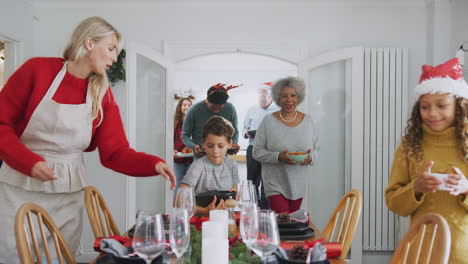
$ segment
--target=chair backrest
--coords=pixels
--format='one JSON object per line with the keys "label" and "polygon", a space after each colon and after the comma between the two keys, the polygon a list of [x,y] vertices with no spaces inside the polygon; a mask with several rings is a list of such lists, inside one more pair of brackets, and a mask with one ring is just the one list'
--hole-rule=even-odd
{"label": "chair backrest", "polygon": [[[16,215],[15,224],[15,235],[19,259],[22,264],[33,264],[35,263],[42,264],[44,260],[51,264],[57,260],[60,264],[66,263],[69,264],[76,264],[73,254],[66,242],[63,238],[61,233],[50,216],[43,208],[36,204],[32,203],[24,203],[19,209]],[[54,247],[56,255],[51,251],[51,247]]]}
{"label": "chair backrest", "polygon": [[120,232],[108,207],[102,196],[96,188],[92,186],[88,186],[85,190],[84,196],[85,200],[85,205],[89,221],[95,238],[102,237],[108,237],[114,235],[120,235]]}
{"label": "chair backrest", "polygon": [[441,216],[437,214],[428,214],[418,219],[414,224],[413,224],[400,242],[391,259],[390,264],[410,263],[431,263],[444,264],[448,263],[450,253],[451,239],[451,235],[449,226],[446,220]]}
{"label": "chair backrest", "polygon": [[343,196],[339,202],[322,233],[322,235],[327,242],[336,242],[340,243],[342,251],[340,256],[344,259],[347,257],[359,220],[361,214],[362,202],[362,195],[359,190],[352,189]]}

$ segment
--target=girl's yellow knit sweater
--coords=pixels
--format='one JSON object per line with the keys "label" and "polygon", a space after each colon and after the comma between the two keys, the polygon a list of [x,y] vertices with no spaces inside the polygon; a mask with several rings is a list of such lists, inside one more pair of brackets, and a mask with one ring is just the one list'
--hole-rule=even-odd
{"label": "girl's yellow knit sweater", "polygon": [[463,158],[458,149],[456,139],[455,128],[451,127],[441,132],[434,132],[425,126],[423,126],[424,136],[422,144],[423,152],[423,162],[418,162],[412,158],[409,159],[400,145],[395,154],[389,184],[385,191],[387,205],[390,210],[401,216],[411,216],[411,223],[423,215],[430,213],[436,213],[442,215],[447,221],[450,227],[452,241],[451,246],[450,263],[468,263],[468,200],[465,195],[454,196],[450,195],[448,191],[441,191],[439,190],[434,193],[427,193],[423,194],[419,201],[416,199],[414,189],[414,181],[423,173],[425,164],[431,160],[435,162],[432,168],[432,172],[441,173],[453,173],[451,167],[458,167],[466,176],[468,172],[468,163],[464,162]]}

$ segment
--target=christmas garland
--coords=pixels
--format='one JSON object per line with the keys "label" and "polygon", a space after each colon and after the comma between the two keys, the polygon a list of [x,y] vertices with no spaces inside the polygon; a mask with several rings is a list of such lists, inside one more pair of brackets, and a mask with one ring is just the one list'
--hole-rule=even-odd
{"label": "christmas garland", "polygon": [[[244,243],[242,243],[242,239],[238,236],[230,236],[229,241],[229,247],[230,257],[229,264],[252,264],[261,263],[261,259],[256,256],[251,254],[248,249]],[[201,255],[202,249],[201,240],[202,236],[200,231],[193,224],[191,227],[191,239],[192,253],[191,258],[189,263],[197,264],[201,264]]]}
{"label": "christmas garland", "polygon": [[117,61],[113,63],[109,70],[107,72],[108,79],[112,86],[116,83],[121,80],[125,81],[126,79],[126,74],[124,66],[124,60],[126,56],[126,52],[125,49],[122,49],[118,56]]}

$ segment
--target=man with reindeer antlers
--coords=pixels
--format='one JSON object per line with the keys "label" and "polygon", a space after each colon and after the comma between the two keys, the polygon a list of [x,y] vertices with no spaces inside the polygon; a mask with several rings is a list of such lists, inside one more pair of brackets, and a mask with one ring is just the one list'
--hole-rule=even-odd
{"label": "man with reindeer antlers", "polygon": [[190,108],[186,115],[182,130],[182,140],[185,145],[194,150],[194,160],[195,160],[205,155],[201,147],[202,143],[202,127],[209,118],[213,116],[221,116],[231,122],[235,129],[235,132],[233,138],[233,150],[227,152],[230,154],[237,153],[241,147],[237,144],[239,135],[238,126],[238,122],[236,110],[232,104],[227,101],[229,97],[228,92],[230,90],[239,87],[239,85],[235,86],[231,85],[226,87],[226,84],[219,83],[214,85],[208,89],[206,99],[195,104]]}

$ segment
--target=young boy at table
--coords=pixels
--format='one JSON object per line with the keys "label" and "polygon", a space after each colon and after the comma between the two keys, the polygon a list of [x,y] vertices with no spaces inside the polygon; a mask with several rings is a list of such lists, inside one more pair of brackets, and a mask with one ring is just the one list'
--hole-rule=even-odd
{"label": "young boy at table", "polygon": [[[202,131],[203,149],[207,152],[205,156],[192,163],[181,183],[180,187],[192,187],[196,194],[211,191],[236,191],[239,180],[238,168],[235,160],[225,155],[232,146],[232,140],[235,130],[231,123],[223,117],[217,116],[212,116],[204,125]],[[215,206],[217,198],[214,196],[213,201],[206,207],[196,207],[196,214],[201,215],[208,215],[210,210],[217,209],[224,209],[224,201],[222,200]]]}

